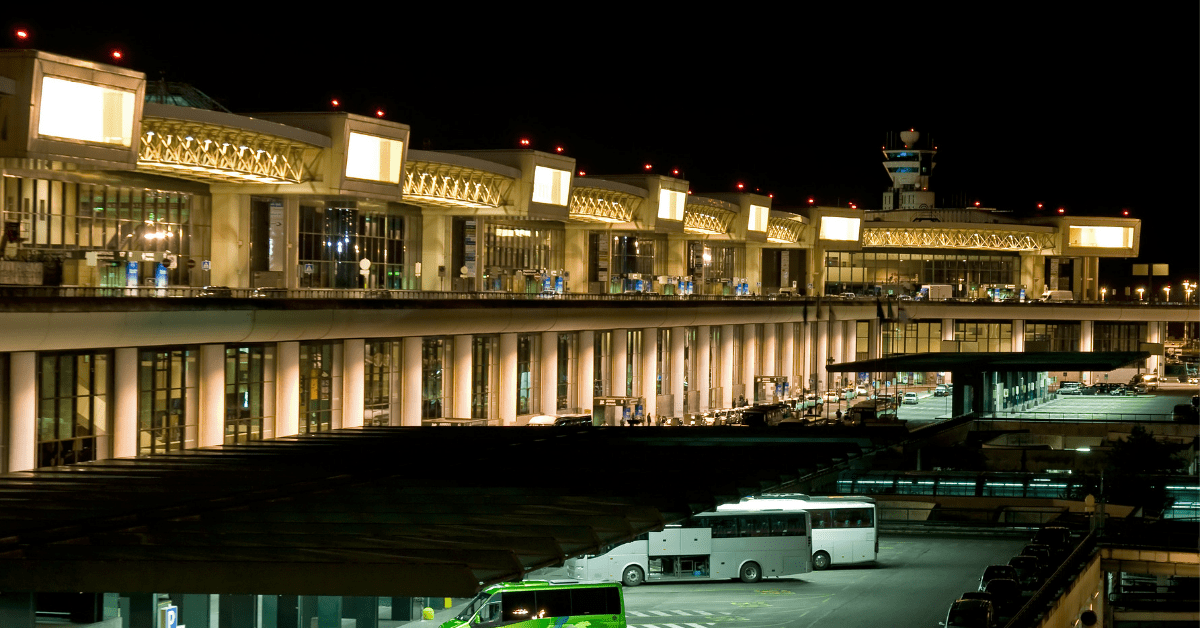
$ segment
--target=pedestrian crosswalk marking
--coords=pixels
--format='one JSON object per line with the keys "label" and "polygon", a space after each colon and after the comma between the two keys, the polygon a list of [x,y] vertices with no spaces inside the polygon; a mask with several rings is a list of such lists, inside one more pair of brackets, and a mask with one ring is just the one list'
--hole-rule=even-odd
{"label": "pedestrian crosswalk marking", "polygon": [[712,615],[713,613],[706,611],[701,610],[697,610],[696,613],[702,615]]}
{"label": "pedestrian crosswalk marking", "polygon": [[687,616],[691,615],[691,613],[687,611],[681,610],[671,610],[671,612],[681,615]]}
{"label": "pedestrian crosswalk marking", "polygon": [[707,627],[703,624],[695,623],[689,623],[685,624],[691,628],[705,628]]}
{"label": "pedestrian crosswalk marking", "polygon": [[648,612],[650,613],[659,616],[670,616],[670,613],[669,613],[662,611],[652,610]]}

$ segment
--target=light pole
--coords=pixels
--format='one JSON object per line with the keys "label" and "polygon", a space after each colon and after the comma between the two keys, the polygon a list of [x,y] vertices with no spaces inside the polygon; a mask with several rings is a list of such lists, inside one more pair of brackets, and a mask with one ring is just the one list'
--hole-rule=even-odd
{"label": "light pole", "polygon": [[1163,287],[1163,289],[1166,294],[1166,302],[1170,302],[1170,291],[1171,289],[1169,285]]}
{"label": "light pole", "polygon": [[1102,301],[1103,302],[1106,298],[1107,288],[1105,287],[1101,289]]}
{"label": "light pole", "polygon": [[1143,287],[1140,287],[1136,290],[1139,295],[1139,301],[1143,300],[1143,294],[1145,290]]}

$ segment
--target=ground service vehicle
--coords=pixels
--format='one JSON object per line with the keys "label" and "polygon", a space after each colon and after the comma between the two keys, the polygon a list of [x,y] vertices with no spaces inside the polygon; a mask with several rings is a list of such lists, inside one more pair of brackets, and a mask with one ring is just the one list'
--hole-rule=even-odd
{"label": "ground service vehicle", "polygon": [[722,506],[715,511],[700,513],[680,524],[666,526],[662,531],[645,534],[630,542],[610,547],[598,554],[568,560],[566,564],[570,576],[584,580],[618,581],[630,587],[646,581],[702,581],[738,578],[745,582],[755,582],[763,578],[811,572],[813,549],[809,514],[792,500],[760,499]]}
{"label": "ground service vehicle", "polygon": [[565,624],[586,625],[592,628],[626,628],[626,619],[622,593],[617,583],[581,583],[573,581],[522,581],[496,584],[486,588],[470,601],[455,618],[441,624],[441,628],[496,628],[501,626],[520,628],[551,628]]}

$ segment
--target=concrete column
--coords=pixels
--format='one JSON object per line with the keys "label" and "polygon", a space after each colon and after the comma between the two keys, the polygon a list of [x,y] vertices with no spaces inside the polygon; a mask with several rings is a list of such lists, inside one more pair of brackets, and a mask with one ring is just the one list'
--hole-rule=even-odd
{"label": "concrete column", "polygon": [[818,321],[816,324],[816,336],[814,340],[815,358],[815,370],[817,382],[817,392],[819,393],[829,389],[830,375],[826,369],[827,365],[827,359],[829,355],[829,329],[830,323],[827,321]]}
{"label": "concrete column", "polygon": [[711,326],[698,326],[696,334],[697,341],[693,354],[696,365],[696,381],[689,383],[691,395],[697,395],[697,407],[702,414],[712,408],[710,396],[710,390],[713,381],[710,356],[711,348]]}
{"label": "concrete column", "polygon": [[[1165,323],[1156,321],[1150,321],[1147,325],[1147,337],[1146,342],[1155,343],[1159,343],[1163,341],[1164,334],[1162,332]],[[1162,355],[1152,355],[1147,363],[1147,372],[1156,374],[1162,377]]]}
{"label": "concrete column", "polygon": [[762,375],[780,375],[777,365],[779,359],[778,332],[779,323],[763,323],[763,345],[761,349],[761,353]]}
{"label": "concrete column", "polygon": [[[422,271],[419,285],[421,290],[434,291],[450,290],[452,277],[457,276],[458,269],[447,268],[450,258],[450,232],[451,218],[436,210],[424,209],[421,218],[421,257]],[[438,272],[440,266],[443,272]]]}
{"label": "concrete column", "polygon": [[844,330],[843,333],[843,361],[848,362],[857,360],[857,320],[843,321]]}
{"label": "concrete column", "polygon": [[734,370],[734,325],[722,325],[720,342],[721,362],[720,385],[722,389],[721,398],[719,402],[722,408],[731,408],[735,398],[733,394]]}
{"label": "concrete column", "polygon": [[687,341],[688,327],[672,327],[670,337],[670,344],[671,392],[673,399],[672,417],[684,417],[687,411],[685,404],[685,369],[686,361],[685,356]]}
{"label": "concrete column", "polygon": [[276,366],[277,373],[276,384],[276,437],[294,436],[299,433],[299,407],[300,389],[299,342],[279,342],[276,348],[277,355]]}
{"label": "concrete column", "polygon": [[1094,351],[1094,321],[1088,320],[1082,320],[1080,332],[1080,346],[1079,350],[1082,352],[1089,352]]}
{"label": "concrete column", "polygon": [[[831,320],[829,324],[830,332],[830,352],[828,357],[832,357],[835,364],[840,363],[844,361],[844,347],[843,342],[844,322],[837,320]],[[827,378],[827,386],[830,388],[840,387],[840,380],[844,378],[844,374],[840,373],[830,373]]]}
{"label": "concrete column", "polygon": [[642,351],[641,358],[642,384],[641,389],[637,394],[643,397],[645,401],[645,417],[657,416],[661,413],[657,403],[658,366],[657,361],[658,339],[658,328],[649,327],[642,329]]}
{"label": "concrete column", "polygon": [[612,356],[610,390],[609,395],[619,397],[627,396],[628,388],[627,383],[628,371],[627,367],[628,353],[628,329],[614,329],[612,333]]}
{"label": "concrete column", "polygon": [[422,391],[422,337],[407,337],[402,339],[403,363],[402,385],[403,389],[402,398],[401,426],[421,426]]}
{"label": "concrete column", "polygon": [[206,628],[210,627],[210,602],[208,594],[180,594],[172,596],[172,600],[176,602],[179,611],[178,620],[178,625],[189,626],[199,626]]}
{"label": "concrete column", "polygon": [[497,379],[499,388],[497,396],[499,408],[499,417],[503,425],[515,425],[516,420],[518,383],[517,370],[518,336],[514,333],[500,334],[498,367],[500,371]]}
{"label": "concrete column", "polygon": [[[557,371],[558,363],[558,332],[544,332],[540,334],[539,350],[539,370],[537,382],[537,393],[539,401],[539,411],[544,414],[553,415],[557,413],[558,403],[557,381],[559,375]],[[563,405],[571,405],[567,403]]]}
{"label": "concrete column", "polygon": [[745,388],[745,396],[749,404],[753,403],[755,392],[754,377],[760,374],[759,353],[757,330],[757,324],[751,323],[742,326],[743,342],[742,350],[743,362],[743,373],[742,378]]}
{"label": "concrete column", "polygon": [[941,324],[942,340],[954,340],[955,336],[955,319],[947,318],[943,318]]}
{"label": "concrete column", "polygon": [[299,225],[300,221],[299,204],[299,197],[290,194],[283,199],[285,215],[286,243],[286,252],[284,256],[284,287],[295,290],[299,285],[301,271],[299,267],[299,249],[294,243],[299,243]]}
{"label": "concrete column", "polygon": [[128,628],[155,628],[157,618],[156,595],[151,593],[133,593],[122,596],[128,599],[129,617]]}
{"label": "concrete column", "polygon": [[882,357],[881,339],[882,333],[882,327],[880,319],[871,319],[869,322],[867,355],[868,359],[877,359]]}
{"label": "concrete column", "polygon": [[576,377],[575,392],[576,396],[575,405],[585,412],[593,410],[594,399],[595,395],[594,386],[595,332],[591,331],[579,331],[577,335],[577,362],[576,366],[577,373],[571,375]]}
{"label": "concrete column", "polygon": [[1019,353],[1025,351],[1025,334],[1024,325],[1025,321],[1014,319],[1012,322],[1012,335],[1011,348],[1012,352]]}
{"label": "concrete column", "polygon": [[0,596],[0,626],[7,628],[36,628],[36,612],[35,593],[9,592],[2,592]]}
{"label": "concrete column", "polygon": [[[568,228],[566,231],[564,244],[566,248],[565,261],[565,269],[569,274],[565,289],[571,293],[588,293],[588,276],[589,230],[585,228]],[[551,411],[546,414],[553,414]]]}
{"label": "concrete column", "polygon": [[671,234],[668,238],[667,265],[667,274],[671,276],[686,276],[687,272],[687,251],[688,241],[686,235],[679,236]]}
{"label": "concrete column", "polygon": [[473,335],[459,335],[453,337],[453,372],[450,380],[453,386],[453,391],[451,412],[445,413],[448,418],[471,418],[471,406],[472,368],[473,364],[472,347]]}
{"label": "concrete column", "polygon": [[227,286],[236,288],[249,286],[249,247],[250,209],[251,198],[249,194],[213,192],[211,196],[211,216],[212,222],[210,259],[214,261],[206,283],[210,285]]}
{"label": "concrete column", "polygon": [[763,289],[761,285],[762,279],[762,245],[758,243],[753,243],[747,242],[746,245],[745,267],[746,271],[746,282],[753,294],[763,295]]}
{"label": "concrete column", "polygon": [[36,421],[37,394],[36,385],[37,360],[35,352],[15,352],[10,354],[10,402],[9,411],[10,423],[6,431],[8,436],[8,472],[35,469],[37,460]]}
{"label": "concrete column", "polygon": [[1038,298],[1044,290],[1045,285],[1044,276],[1044,259],[1039,253],[1020,253],[1019,287],[1026,288],[1026,299]]}
{"label": "concrete column", "polygon": [[136,457],[138,453],[139,425],[138,418],[138,371],[138,348],[119,348],[114,351],[115,366],[114,373],[114,396],[113,401],[114,411],[112,431],[112,455],[116,458]]}
{"label": "concrete column", "polygon": [[799,388],[811,390],[815,389],[813,365],[814,360],[812,338],[814,323],[804,322],[799,325],[800,335],[796,340],[798,348],[801,353],[800,359]]}
{"label": "concrete column", "polygon": [[198,393],[200,413],[198,430],[201,447],[220,445],[224,443],[225,419],[225,346],[220,343],[200,346],[200,377]]}
{"label": "concrete column", "polygon": [[365,373],[365,339],[345,339],[343,343],[343,408],[342,427],[361,427],[364,421]]}

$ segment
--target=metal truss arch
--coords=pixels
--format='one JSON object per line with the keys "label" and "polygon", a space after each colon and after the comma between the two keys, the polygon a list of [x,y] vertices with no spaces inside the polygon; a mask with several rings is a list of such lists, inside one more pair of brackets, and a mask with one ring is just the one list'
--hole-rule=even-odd
{"label": "metal truss arch", "polygon": [[206,182],[264,183],[277,184],[310,181],[312,168],[306,162],[306,154],[315,157],[321,149],[298,141],[241,129],[189,121],[158,118],[144,118],[138,158],[138,169]]}
{"label": "metal truss arch", "polygon": [[968,229],[890,228],[868,228],[863,232],[863,247],[874,247],[993,250],[998,251],[1037,251],[1054,248],[1056,239],[1053,233],[1033,231]]}
{"label": "metal truss arch", "polygon": [[587,187],[576,187],[572,189],[569,209],[571,218],[579,220],[612,223],[631,222],[643,199],[633,194],[612,190]]}
{"label": "metal truss arch", "polygon": [[480,209],[493,209],[509,204],[508,196],[513,183],[512,178],[494,173],[456,165],[424,161],[408,161],[405,166],[403,194],[406,201],[426,205],[449,207],[464,207]]}
{"label": "metal truss arch", "polygon": [[729,227],[738,210],[737,206],[713,199],[690,197],[685,205],[684,220],[684,230],[689,232],[722,235],[728,233]]}
{"label": "metal truss arch", "polygon": [[795,243],[799,242],[803,233],[805,225],[803,222],[786,218],[773,217],[769,217],[767,235],[768,241],[778,243]]}

